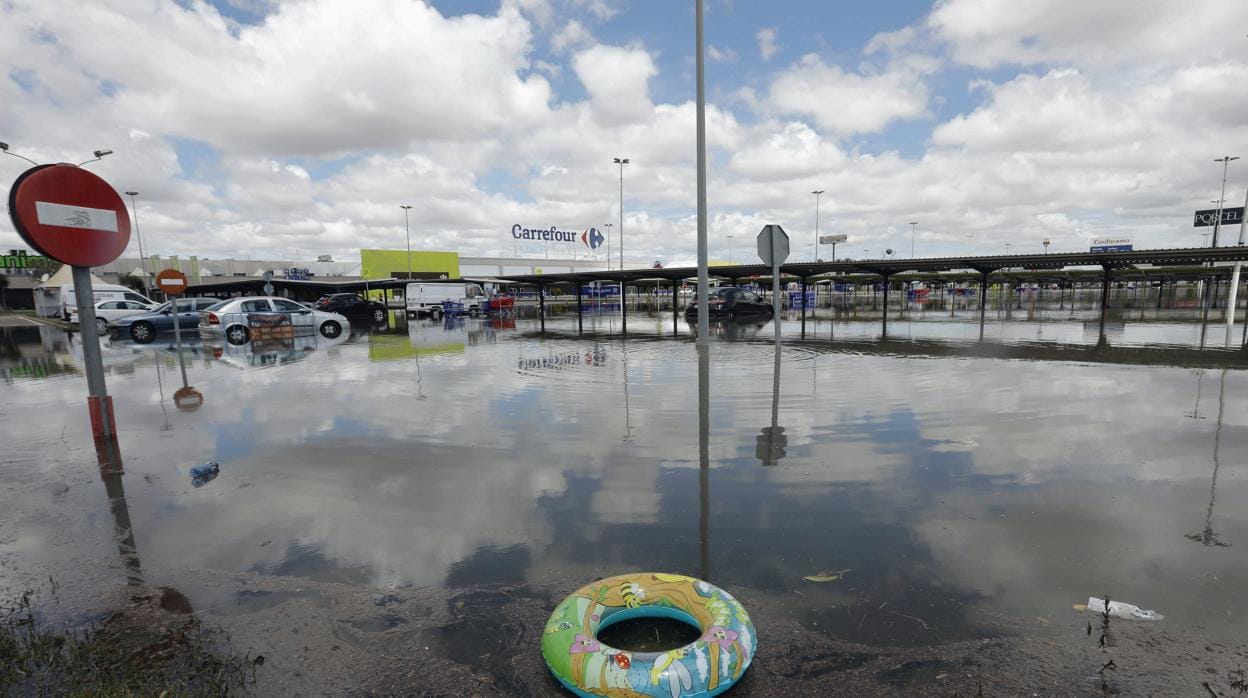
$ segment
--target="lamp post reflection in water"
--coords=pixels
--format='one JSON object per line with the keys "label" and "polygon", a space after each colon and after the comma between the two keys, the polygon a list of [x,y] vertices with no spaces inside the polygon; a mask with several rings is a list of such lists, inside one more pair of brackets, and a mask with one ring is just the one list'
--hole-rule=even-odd
{"label": "lamp post reflection in water", "polygon": [[696,348],[698,354],[699,400],[699,542],[700,563],[699,578],[709,581],[711,577],[709,547],[709,411],[709,345],[699,343]]}
{"label": "lamp post reflection in water", "polygon": [[1230,544],[1222,541],[1212,527],[1212,519],[1215,501],[1218,473],[1220,466],[1220,447],[1224,410],[1225,380],[1227,371],[1224,367],[1221,374],[1218,413],[1215,431],[1213,452],[1212,456],[1213,466],[1209,500],[1204,528],[1201,532],[1193,534],[1184,534],[1187,539],[1199,542],[1206,547],[1230,547]]}

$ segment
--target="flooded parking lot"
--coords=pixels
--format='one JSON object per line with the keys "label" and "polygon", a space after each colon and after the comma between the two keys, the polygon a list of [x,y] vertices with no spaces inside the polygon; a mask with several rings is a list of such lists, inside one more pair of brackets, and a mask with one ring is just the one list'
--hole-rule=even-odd
{"label": "flooded parking lot", "polygon": [[[1065,311],[990,317],[981,328],[977,314],[890,319],[885,338],[877,317],[810,320],[786,319],[778,384],[771,323],[717,325],[700,381],[699,353],[685,321],[663,313],[630,313],[626,338],[613,314],[591,314],[581,335],[574,314],[538,321],[514,318],[402,323],[369,332],[255,342],[188,341],[189,381],[204,397],[192,410],[173,403],[181,381],[170,343],[106,342],[104,360],[119,422],[124,477],[101,478],[88,426],[76,339],[52,327],[3,327],[0,567],[5,594],[57,586],[40,611],[58,622],[88,621],[130,584],[177,589],[199,616],[229,631],[238,648],[270,657],[257,684],[294,692],[555,693],[537,646],[544,618],[562,597],[593,579],[638,570],[677,571],[711,580],[745,603],[758,626],[760,654],[738,691],[743,695],[791,695],[850,686],[863,693],[992,693],[1200,692],[1203,680],[1221,688],[1248,657],[1242,643],[1248,581],[1245,461],[1248,456],[1248,361],[1236,350],[1216,349],[1222,328],[1170,318],[1112,318],[1107,327]],[[1071,605],[1106,595],[1164,613],[1159,624],[1119,622],[1111,655]],[[218,477],[195,487],[188,470],[207,460],[221,463]],[[1106,658],[1117,661],[1111,681],[1101,682]]]}

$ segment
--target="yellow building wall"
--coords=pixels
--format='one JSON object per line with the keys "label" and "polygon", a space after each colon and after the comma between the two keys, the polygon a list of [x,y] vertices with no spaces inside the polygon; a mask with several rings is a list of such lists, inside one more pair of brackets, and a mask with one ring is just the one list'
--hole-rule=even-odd
{"label": "yellow building wall", "polygon": [[[408,268],[407,254],[406,250],[392,250],[362,249],[360,253],[361,257],[361,274],[364,279],[387,279],[396,273],[405,274]],[[421,272],[445,273],[448,278],[460,278],[458,252],[422,251],[412,251],[411,256],[411,269],[412,273]]]}

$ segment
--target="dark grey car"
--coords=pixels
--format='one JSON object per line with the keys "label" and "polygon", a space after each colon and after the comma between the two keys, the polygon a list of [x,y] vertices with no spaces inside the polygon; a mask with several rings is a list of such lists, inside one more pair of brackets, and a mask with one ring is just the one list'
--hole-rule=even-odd
{"label": "dark grey car", "polygon": [[[174,329],[173,303],[166,302],[148,313],[126,317],[109,323],[108,327],[111,337],[128,337],[137,343],[145,344],[154,341],[158,333]],[[199,312],[219,303],[221,299],[207,298],[178,298],[177,302],[178,320],[182,332],[193,332],[198,334]]]}

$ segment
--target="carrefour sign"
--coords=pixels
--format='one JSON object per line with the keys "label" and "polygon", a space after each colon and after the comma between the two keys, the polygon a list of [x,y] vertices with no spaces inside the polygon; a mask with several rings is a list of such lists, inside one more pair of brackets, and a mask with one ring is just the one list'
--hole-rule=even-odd
{"label": "carrefour sign", "polygon": [[539,229],[535,229],[523,228],[520,224],[515,224],[511,230],[514,239],[565,242],[574,242],[577,237],[577,233],[570,231],[559,230],[554,227]]}
{"label": "carrefour sign", "polygon": [[579,234],[573,231],[560,230],[553,226],[549,228],[538,228],[532,229],[523,227],[519,224],[515,224],[511,230],[512,237],[517,240],[530,240],[562,242],[574,242],[579,238],[582,243],[592,249],[598,249],[605,241],[605,236],[596,228],[591,227]]}

